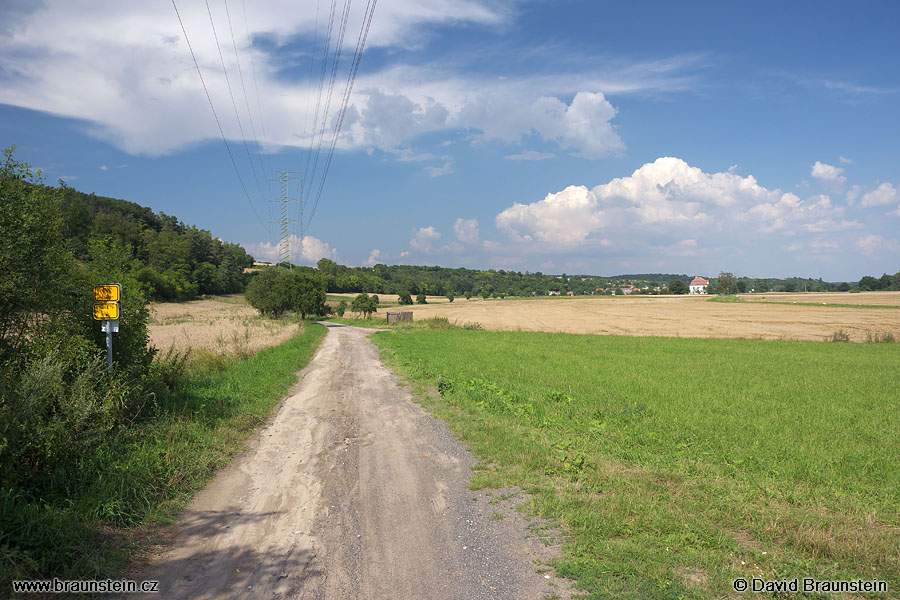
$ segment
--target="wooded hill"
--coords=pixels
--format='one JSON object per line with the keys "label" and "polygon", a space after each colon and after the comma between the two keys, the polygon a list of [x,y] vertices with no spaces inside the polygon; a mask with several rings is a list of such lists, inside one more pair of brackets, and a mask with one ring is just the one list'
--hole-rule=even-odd
{"label": "wooded hill", "polygon": [[214,238],[209,231],[186,225],[177,218],[128,201],[79,192],[60,181],[58,193],[62,222],[62,232],[76,260],[89,260],[93,245],[104,244],[112,246],[113,251],[127,261],[130,272],[143,286],[148,297],[155,300],[182,300],[200,295],[242,292],[247,282],[242,270],[252,265],[253,259],[241,246]]}

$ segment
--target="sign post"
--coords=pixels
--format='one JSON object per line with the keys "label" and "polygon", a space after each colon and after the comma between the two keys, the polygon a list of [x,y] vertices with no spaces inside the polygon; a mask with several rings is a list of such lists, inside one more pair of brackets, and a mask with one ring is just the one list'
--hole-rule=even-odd
{"label": "sign post", "polygon": [[108,371],[112,371],[112,332],[118,332],[121,303],[121,284],[105,284],[96,286],[92,289],[94,294],[93,319],[101,321],[101,330],[106,333],[107,358]]}

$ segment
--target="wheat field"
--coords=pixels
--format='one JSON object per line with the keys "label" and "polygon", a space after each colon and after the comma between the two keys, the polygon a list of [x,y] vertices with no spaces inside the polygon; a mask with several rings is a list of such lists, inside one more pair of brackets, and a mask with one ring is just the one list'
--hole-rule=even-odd
{"label": "wheat field", "polygon": [[263,317],[245,301],[243,295],[236,294],[180,303],[155,303],[151,305],[151,316],[148,327],[151,343],[163,353],[171,349],[181,352],[187,350],[207,350],[217,354],[248,355],[268,347],[280,344],[296,334],[300,326],[295,320],[285,319],[276,321]]}
{"label": "wheat field", "polygon": [[[625,296],[523,299],[478,301],[459,299],[452,303],[408,306],[403,309],[414,311],[414,320],[445,316],[455,324],[476,323],[489,330],[514,331],[535,331],[613,335],[823,341],[842,331],[852,341],[863,342],[873,336],[889,334],[900,341],[900,292],[864,292],[857,294],[838,293],[768,294],[747,296],[744,302],[712,302],[709,296]],[[856,304],[860,307],[832,306],[835,304]]]}

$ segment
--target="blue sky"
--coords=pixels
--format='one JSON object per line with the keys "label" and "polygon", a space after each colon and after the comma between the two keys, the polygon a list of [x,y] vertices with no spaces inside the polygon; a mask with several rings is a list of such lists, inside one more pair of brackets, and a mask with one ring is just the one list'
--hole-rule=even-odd
{"label": "blue sky", "polygon": [[[840,281],[900,270],[900,43],[896,34],[900,5],[895,2],[584,2],[444,0],[380,0],[315,215],[311,216],[366,7],[360,0],[351,4],[331,101],[325,109],[332,62],[327,63],[325,93],[317,103],[330,0],[251,2],[239,0],[176,3],[237,167],[233,168],[171,2],[157,2],[0,0],[0,146],[18,144],[17,156],[42,169],[47,183],[62,179],[79,190],[136,201],[243,245],[260,260],[276,256],[277,230],[269,201],[279,190],[266,181],[279,168],[304,172],[304,237],[291,245],[296,263],[312,264],[323,256],[351,265],[408,263],[589,274],[662,271],[716,276],[722,270],[749,276],[808,276]],[[324,115],[324,149],[316,162],[317,135]],[[336,2],[336,24],[345,3]]]}

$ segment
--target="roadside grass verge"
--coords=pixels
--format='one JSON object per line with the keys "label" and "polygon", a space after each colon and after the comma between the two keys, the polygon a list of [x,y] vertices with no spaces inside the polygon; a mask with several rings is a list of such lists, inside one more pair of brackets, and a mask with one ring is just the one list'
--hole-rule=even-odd
{"label": "roadside grass verge", "polygon": [[98,445],[90,455],[57,471],[36,496],[0,487],[0,590],[9,591],[12,579],[96,579],[112,577],[125,565],[143,531],[170,522],[197,491],[242,448],[254,429],[262,423],[296,380],[296,372],[306,365],[326,333],[326,327],[308,322],[294,338],[244,359],[230,358],[215,366],[194,364],[189,377],[157,405],[153,413]]}
{"label": "roadside grass verge", "polygon": [[[372,336],[386,361],[412,382],[426,407],[449,424],[481,460],[472,479],[473,488],[518,486],[531,494],[525,509],[558,523],[569,540],[555,568],[594,598],[643,598],[664,599],[740,597],[731,587],[735,577],[884,580],[893,596],[900,587],[900,404],[896,384],[900,377],[900,347],[894,344],[834,344],[714,339],[649,338],[506,332],[409,330],[380,332]],[[791,597],[836,597],[800,593]]]}

